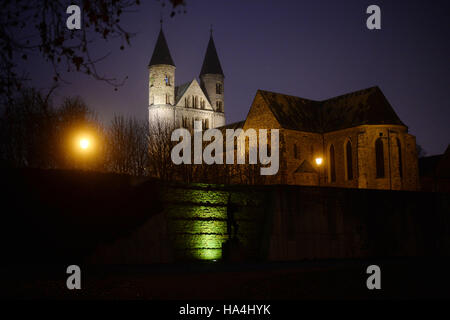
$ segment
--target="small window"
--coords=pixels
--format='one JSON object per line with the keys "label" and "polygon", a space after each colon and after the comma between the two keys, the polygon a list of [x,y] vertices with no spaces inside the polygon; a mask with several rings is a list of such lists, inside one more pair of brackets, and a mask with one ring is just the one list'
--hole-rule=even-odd
{"label": "small window", "polygon": [[192,99],[194,99],[194,107],[197,108],[198,108],[198,96],[196,96]]}
{"label": "small window", "polygon": [[384,157],[384,148],[382,138],[378,138],[375,143],[375,147],[376,165],[376,178],[384,178],[385,176]]}
{"label": "small window", "polygon": [[165,78],[165,82],[166,86],[170,86],[170,76],[169,78],[166,74]]}
{"label": "small window", "polygon": [[220,83],[216,83],[216,94],[222,94],[222,84]]}
{"label": "small window", "polygon": [[182,127],[184,128],[188,128],[188,118],[186,117],[182,117]]}
{"label": "small window", "polygon": [[216,101],[216,111],[221,112],[223,112],[223,106],[222,101]]}

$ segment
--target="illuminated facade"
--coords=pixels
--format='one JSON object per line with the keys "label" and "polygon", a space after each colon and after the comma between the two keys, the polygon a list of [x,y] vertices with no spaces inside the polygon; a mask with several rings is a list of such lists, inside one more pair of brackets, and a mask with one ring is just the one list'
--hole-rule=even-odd
{"label": "illuminated facade", "polygon": [[224,100],[224,76],[212,36],[211,34],[200,75],[200,82],[195,79],[178,86],[175,85],[176,68],[172,58],[164,35],[161,28],[154,51],[149,64],[149,122],[151,126],[159,122],[176,128],[180,127],[193,128],[193,124],[195,120],[202,121],[204,129],[219,127],[225,125]]}

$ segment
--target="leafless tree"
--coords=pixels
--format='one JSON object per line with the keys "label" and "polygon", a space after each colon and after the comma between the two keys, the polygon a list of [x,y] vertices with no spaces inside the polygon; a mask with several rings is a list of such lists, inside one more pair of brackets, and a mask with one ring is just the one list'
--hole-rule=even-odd
{"label": "leafless tree", "polygon": [[131,174],[129,175],[142,176],[148,174],[149,157],[148,148],[149,130],[147,122],[116,115],[113,119],[110,127],[107,133],[107,153],[106,166],[108,170],[118,173]]}
{"label": "leafless tree", "polygon": [[176,176],[174,171],[175,167],[171,159],[171,149],[174,144],[171,140],[171,135],[174,128],[173,124],[170,123],[161,119],[157,119],[157,121],[153,121],[149,127],[149,174],[155,177],[165,180],[171,180]]}
{"label": "leafless tree", "polygon": [[[19,67],[20,61],[27,60],[30,55],[39,54],[54,67],[54,81],[61,81],[61,70],[81,72],[97,79],[106,81],[117,88],[125,81],[98,72],[96,66],[108,53],[95,58],[90,51],[93,42],[117,39],[118,49],[123,50],[130,43],[133,33],[126,29],[121,20],[124,13],[129,13],[140,4],[140,0],[81,0],[81,29],[69,30],[66,26],[68,15],[65,10],[73,3],[69,0],[4,0],[0,6],[0,96],[2,104],[10,104],[16,92],[24,87],[27,76]],[[183,0],[169,0],[172,6],[171,17],[185,5]],[[166,1],[158,1],[164,6]]]}
{"label": "leafless tree", "polygon": [[49,94],[44,94],[34,89],[25,89],[14,103],[5,107],[0,118],[0,141],[1,157],[3,164],[14,167],[59,168],[69,168],[74,166],[73,155],[69,150],[70,146],[68,139],[71,132],[76,128],[88,128],[96,132],[100,137],[101,127],[97,121],[95,115],[79,97],[66,98],[60,108],[55,108],[52,103]]}

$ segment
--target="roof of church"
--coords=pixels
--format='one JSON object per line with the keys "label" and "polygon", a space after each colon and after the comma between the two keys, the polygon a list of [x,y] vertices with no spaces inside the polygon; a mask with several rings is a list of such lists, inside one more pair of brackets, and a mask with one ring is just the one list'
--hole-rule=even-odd
{"label": "roof of church", "polygon": [[190,81],[175,87],[175,104],[179,103],[178,102],[189,87],[190,85],[194,80],[192,80]]}
{"label": "roof of church", "polygon": [[377,86],[343,95],[322,101],[315,101],[293,96],[258,90],[264,99],[277,120],[283,128],[311,132],[328,132],[363,125],[385,124],[404,125],[399,118],[381,91]]}
{"label": "roof of church", "polygon": [[201,70],[200,75],[207,74],[217,74],[224,75],[223,72],[218,56],[212,35],[211,36],[208,45],[203,63]]}
{"label": "roof of church", "polygon": [[171,56],[167,43],[164,35],[162,29],[161,29],[154,49],[153,54],[150,61],[149,66],[161,64],[163,64],[175,66],[175,65]]}

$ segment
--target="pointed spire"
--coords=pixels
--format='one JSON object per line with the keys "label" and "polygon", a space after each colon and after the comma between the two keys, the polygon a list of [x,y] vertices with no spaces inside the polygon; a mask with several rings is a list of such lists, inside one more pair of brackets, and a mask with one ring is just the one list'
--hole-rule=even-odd
{"label": "pointed spire", "polygon": [[154,49],[153,54],[150,61],[149,66],[160,64],[163,64],[175,66],[175,65],[172,58],[162,29],[162,18],[160,21],[161,25],[161,29]]}
{"label": "pointed spire", "polygon": [[211,24],[210,34],[211,32],[210,38],[201,70],[200,75],[207,74],[219,74],[223,76],[224,76],[223,72],[218,56],[212,35],[212,26]]}

